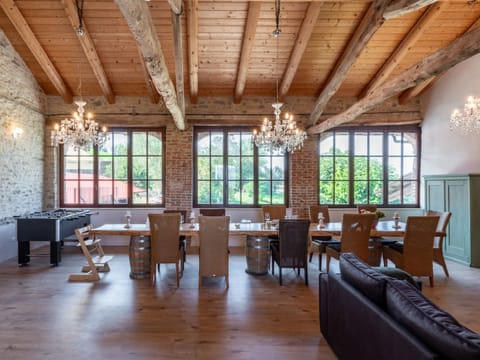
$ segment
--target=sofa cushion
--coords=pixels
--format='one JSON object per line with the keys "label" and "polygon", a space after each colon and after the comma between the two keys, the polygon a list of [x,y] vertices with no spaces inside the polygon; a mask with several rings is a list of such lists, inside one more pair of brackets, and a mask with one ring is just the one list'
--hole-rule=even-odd
{"label": "sofa cushion", "polygon": [[403,270],[398,268],[390,267],[371,267],[376,271],[382,273],[382,274],[398,280],[403,280],[408,282],[417,288],[417,289],[421,291],[422,289],[422,285],[421,281],[416,281],[410,274]]}
{"label": "sofa cushion", "polygon": [[421,294],[420,292],[407,282],[399,280],[388,280],[386,288],[386,308],[388,313],[401,324],[428,346],[446,358],[451,359],[480,359],[480,335],[475,333],[459,324],[451,315],[440,309]]}
{"label": "sofa cushion", "polygon": [[386,281],[387,277],[376,271],[352,253],[343,253],[340,257],[340,264],[341,278],[355,288],[372,301],[381,307],[385,307],[385,295]]}

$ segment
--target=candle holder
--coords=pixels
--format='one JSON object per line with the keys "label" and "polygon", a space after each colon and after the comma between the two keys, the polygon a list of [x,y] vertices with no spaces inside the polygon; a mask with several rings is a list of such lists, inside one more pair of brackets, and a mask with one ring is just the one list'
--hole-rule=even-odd
{"label": "candle holder", "polygon": [[126,224],[125,224],[124,228],[128,229],[131,228],[131,214],[128,210],[128,212],[126,212],[125,216],[126,220]]}
{"label": "candle holder", "polygon": [[396,229],[400,228],[399,223],[400,217],[398,213],[396,212],[395,212],[393,217],[394,221],[394,228]]}
{"label": "candle holder", "polygon": [[324,222],[324,218],[323,213],[319,212],[318,215],[318,228],[324,228],[325,226]]}
{"label": "candle holder", "polygon": [[193,210],[190,215],[190,224],[189,228],[193,229],[194,227],[195,229],[195,216],[193,212]]}

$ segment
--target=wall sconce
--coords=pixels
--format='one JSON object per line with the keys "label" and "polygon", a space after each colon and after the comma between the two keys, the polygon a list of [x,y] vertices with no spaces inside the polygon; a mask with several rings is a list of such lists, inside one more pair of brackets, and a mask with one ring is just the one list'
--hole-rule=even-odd
{"label": "wall sconce", "polygon": [[16,139],[20,136],[22,135],[24,130],[23,129],[18,127],[14,127],[12,132],[12,136],[15,140]]}

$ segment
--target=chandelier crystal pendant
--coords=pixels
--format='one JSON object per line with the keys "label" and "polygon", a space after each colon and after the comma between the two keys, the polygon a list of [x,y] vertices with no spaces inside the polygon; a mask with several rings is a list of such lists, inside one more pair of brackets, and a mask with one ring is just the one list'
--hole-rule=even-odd
{"label": "chandelier crystal pendant", "polygon": [[80,100],[74,102],[78,107],[72,118],[67,118],[61,121],[61,124],[55,124],[54,128],[51,132],[51,142],[52,146],[58,146],[59,144],[63,144],[67,146],[72,146],[75,151],[77,151],[81,149],[86,151],[91,149],[92,145],[102,146],[107,139],[106,131],[106,127],[103,127],[101,132],[99,132],[100,126],[92,117],[92,113],[88,113],[86,118],[84,117],[86,101]]}
{"label": "chandelier crystal pendant", "polygon": [[469,96],[465,103],[463,113],[456,109],[452,112],[450,119],[450,130],[457,131],[463,134],[480,134],[480,102],[478,98],[474,96]]}
{"label": "chandelier crystal pendant", "polygon": [[[253,140],[256,146],[260,148],[266,148],[272,151],[277,152],[282,154],[286,152],[291,153],[303,147],[303,143],[307,137],[306,131],[298,128],[296,123],[292,114],[286,113],[284,119],[281,119],[281,108],[284,104],[278,101],[278,76],[276,82],[276,102],[271,105],[274,109],[275,120],[272,122],[265,117],[258,133],[256,129],[253,132]],[[277,72],[278,60],[278,41],[281,31],[279,28],[280,8],[280,0],[275,0],[276,29],[272,32],[276,42],[275,72]]]}

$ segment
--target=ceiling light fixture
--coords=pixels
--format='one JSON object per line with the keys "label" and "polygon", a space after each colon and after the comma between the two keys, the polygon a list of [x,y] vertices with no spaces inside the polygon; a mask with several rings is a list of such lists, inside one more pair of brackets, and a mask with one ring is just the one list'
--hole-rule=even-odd
{"label": "ceiling light fixture", "polygon": [[458,131],[463,134],[480,134],[480,103],[479,99],[475,96],[469,96],[464,105],[464,109],[462,113],[456,108],[452,113],[450,119],[450,130]]}
{"label": "ceiling light fixture", "polygon": [[77,111],[73,113],[72,118],[67,118],[61,121],[60,125],[55,123],[54,130],[51,131],[51,145],[56,147],[61,144],[72,147],[76,151],[81,149],[87,151],[91,149],[92,145],[102,146],[107,139],[106,130],[106,126],[102,127],[102,131],[99,132],[100,128],[99,124],[93,119],[93,115],[89,113],[84,118],[86,102],[82,100],[81,91],[82,80],[80,75],[79,91],[80,99],[74,102],[77,106]]}
{"label": "ceiling light fixture", "polygon": [[275,0],[276,29],[272,32],[275,39],[276,45],[275,71],[276,79],[276,102],[271,105],[274,109],[275,120],[273,123],[265,117],[258,134],[256,128],[253,132],[253,139],[256,146],[266,148],[282,154],[286,152],[292,153],[302,147],[307,135],[305,131],[298,128],[292,114],[286,113],[284,119],[281,119],[281,108],[284,104],[279,102],[278,87],[278,46],[278,41],[281,31],[279,27],[280,9],[280,0]]}

